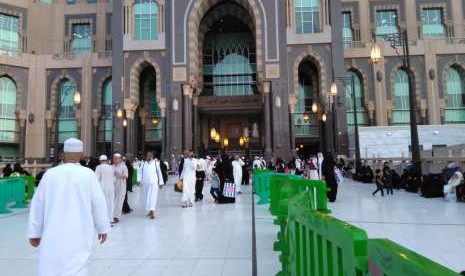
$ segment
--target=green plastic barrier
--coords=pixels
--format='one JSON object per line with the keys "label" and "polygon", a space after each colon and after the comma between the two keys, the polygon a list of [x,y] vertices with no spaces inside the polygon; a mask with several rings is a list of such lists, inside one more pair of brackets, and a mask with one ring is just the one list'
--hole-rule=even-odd
{"label": "green plastic barrier", "polygon": [[369,275],[376,276],[380,275],[387,276],[440,276],[446,276],[459,275],[459,274],[424,257],[406,248],[386,239],[370,239],[368,242],[368,261]]}
{"label": "green plastic barrier", "polygon": [[24,179],[26,182],[26,191],[25,202],[29,202],[32,198],[34,194],[35,188],[36,179],[32,176],[21,176],[20,178]]}
{"label": "green plastic barrier", "polygon": [[7,204],[15,203],[14,208],[25,208],[26,206],[24,203],[25,192],[25,188],[26,184],[24,179],[19,177],[5,178],[0,179],[0,214],[11,213],[11,210],[7,209]]}
{"label": "green plastic barrier", "polygon": [[137,184],[137,180],[138,170],[137,168],[134,168],[131,181],[132,186],[133,186]]}
{"label": "green plastic barrier", "polygon": [[258,195],[260,200],[256,203],[258,204],[265,204],[269,203],[269,186],[270,184],[268,175],[272,173],[272,172],[265,170],[260,170],[256,169],[254,170],[253,171],[253,178],[252,183],[254,191],[254,193]]}
{"label": "green plastic barrier", "polygon": [[359,276],[366,275],[367,271],[367,236],[365,231],[349,224],[334,218],[324,213],[315,211],[311,205],[312,198],[310,193],[304,191],[289,201],[289,235],[290,251],[288,263],[289,263],[289,272],[285,275],[306,276],[314,275],[319,276],[343,276]]}

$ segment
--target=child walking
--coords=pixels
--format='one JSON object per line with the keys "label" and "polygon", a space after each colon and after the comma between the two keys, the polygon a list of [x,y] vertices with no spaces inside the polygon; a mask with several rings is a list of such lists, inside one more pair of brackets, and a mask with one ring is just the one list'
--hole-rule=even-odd
{"label": "child walking", "polygon": [[377,189],[372,193],[374,197],[378,191],[381,191],[381,194],[384,198],[383,184],[381,171],[380,169],[376,169],[375,174],[375,182]]}
{"label": "child walking", "polygon": [[218,202],[219,192],[220,192],[219,190],[220,180],[215,167],[212,171],[211,182],[210,180],[211,186],[210,193],[214,199],[215,204],[216,203]]}

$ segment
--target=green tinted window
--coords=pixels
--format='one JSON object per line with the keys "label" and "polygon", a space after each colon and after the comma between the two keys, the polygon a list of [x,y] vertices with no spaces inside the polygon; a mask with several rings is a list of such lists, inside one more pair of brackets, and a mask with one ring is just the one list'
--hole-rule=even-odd
{"label": "green tinted window", "polygon": [[446,74],[447,88],[447,100],[445,114],[445,123],[465,123],[465,92],[464,77],[463,73],[456,69],[452,67],[448,68]]}
{"label": "green tinted window", "polygon": [[443,37],[445,32],[443,22],[443,13],[441,8],[432,8],[430,9],[422,9],[422,33],[423,37]]}
{"label": "green tinted window", "polygon": [[72,37],[71,48],[73,53],[82,53],[91,52],[91,43],[92,45],[91,36],[91,24],[87,23],[85,24],[73,24],[72,29]]}
{"label": "green tinted window", "polygon": [[16,107],[16,86],[14,82],[10,78],[6,77],[1,77],[0,80],[0,141],[15,142],[16,122],[16,113],[15,115]]}
{"label": "green tinted window", "polygon": [[295,0],[295,10],[296,32],[299,34],[315,33],[320,31],[320,0]]}
{"label": "green tinted window", "polygon": [[157,3],[153,0],[136,0],[133,8],[134,12],[134,40],[156,40],[158,35],[157,30],[158,24],[158,8]]}
{"label": "green tinted window", "polygon": [[408,124],[410,121],[410,115],[409,111],[410,107],[409,102],[409,92],[408,75],[405,70],[400,69],[395,72],[394,94],[394,98],[395,104],[393,110],[393,115],[392,121],[394,125]]}
{"label": "green tinted window", "polygon": [[348,126],[354,126],[354,101],[352,93],[355,92],[355,100],[357,112],[357,125],[367,125],[367,114],[364,103],[364,95],[363,86],[359,75],[352,71],[348,71],[345,75],[346,78],[354,79],[354,86],[352,89],[352,81],[347,81],[344,86],[346,101],[345,101],[347,121]]}
{"label": "green tinted window", "polygon": [[19,18],[5,14],[0,13],[0,54],[10,56],[17,56],[19,49]]}
{"label": "green tinted window", "polygon": [[352,40],[353,42],[353,37],[352,22],[351,13],[349,12],[343,12],[342,15],[343,34],[343,38],[344,48],[349,48],[351,45]]}
{"label": "green tinted window", "polygon": [[111,79],[105,82],[103,88],[103,97],[102,116],[104,127],[103,125],[104,137],[103,136],[104,141],[112,141],[113,120],[112,103],[112,83]]}
{"label": "green tinted window", "polygon": [[397,11],[393,10],[381,10],[376,12],[376,35],[381,38],[386,38],[390,36],[390,35],[397,34],[398,32],[398,26]]}
{"label": "green tinted window", "polygon": [[58,123],[59,142],[62,143],[67,139],[72,137],[77,138],[78,134],[77,129],[77,122],[75,116],[73,96],[74,98],[74,85],[70,80],[66,80],[61,83],[59,90]]}

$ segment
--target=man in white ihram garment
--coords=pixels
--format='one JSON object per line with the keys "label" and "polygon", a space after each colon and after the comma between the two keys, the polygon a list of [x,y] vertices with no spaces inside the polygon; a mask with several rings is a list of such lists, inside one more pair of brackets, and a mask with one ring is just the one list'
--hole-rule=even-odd
{"label": "man in white ihram garment", "polygon": [[115,179],[115,195],[114,206],[113,219],[113,223],[118,223],[121,219],[122,213],[122,209],[126,192],[127,187],[126,180],[128,177],[128,170],[126,166],[122,161],[122,157],[120,153],[115,153],[113,158],[114,166],[113,164]]}
{"label": "man in white ihram garment", "polygon": [[194,198],[194,191],[196,180],[196,172],[197,162],[194,158],[194,154],[192,150],[190,150],[185,152],[185,157],[182,172],[180,178],[183,182],[183,190],[182,203],[183,203],[182,207],[184,208],[193,206]]}
{"label": "man in white ihram garment", "polygon": [[237,154],[234,161],[232,161],[233,172],[233,176],[235,185],[236,192],[237,194],[241,194],[242,173],[242,168],[245,164]]}
{"label": "man in white ihram garment", "polygon": [[110,226],[105,199],[96,176],[94,172],[88,168],[81,166],[79,162],[83,155],[83,142],[72,137],[64,142],[64,164],[50,169],[45,173],[35,193],[31,203],[27,234],[30,244],[34,247],[39,247],[39,256],[38,275],[43,276],[86,275],[86,264],[90,256],[93,243],[97,236],[101,244],[106,241]]}
{"label": "man in white ihram garment", "polygon": [[158,160],[154,159],[153,153],[149,151],[146,155],[146,161],[142,163],[141,168],[141,182],[143,186],[144,190],[145,202],[145,208],[148,213],[147,215],[151,219],[155,219],[155,213],[158,197],[158,191],[162,185],[164,185],[163,177],[161,172],[160,163]]}
{"label": "man in white ihram garment", "polygon": [[109,216],[109,221],[112,221],[113,217],[114,202],[115,194],[115,188],[114,183],[115,179],[113,166],[108,163],[108,159],[106,155],[101,155],[99,158],[100,164],[96,168],[95,172],[103,193],[105,197]]}

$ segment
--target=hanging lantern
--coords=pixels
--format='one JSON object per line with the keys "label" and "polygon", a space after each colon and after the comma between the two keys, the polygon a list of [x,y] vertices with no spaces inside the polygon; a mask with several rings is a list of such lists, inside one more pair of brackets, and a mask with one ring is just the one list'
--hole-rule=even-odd
{"label": "hanging lantern", "polygon": [[381,49],[378,43],[374,42],[371,47],[370,52],[370,58],[373,64],[377,64],[380,62],[381,58]]}
{"label": "hanging lantern", "polygon": [[73,100],[75,104],[80,104],[81,100],[81,96],[79,91],[76,91],[73,96]]}
{"label": "hanging lantern", "polygon": [[119,108],[116,113],[117,118],[122,118],[123,116],[123,110],[120,108]]}
{"label": "hanging lantern", "polygon": [[214,136],[214,141],[217,143],[221,142],[220,141],[220,134],[218,133],[217,132],[215,138]]}
{"label": "hanging lantern", "polygon": [[330,94],[332,97],[336,97],[338,92],[337,85],[334,81],[331,85],[330,90]]}
{"label": "hanging lantern", "polygon": [[244,138],[241,136],[239,139],[239,144],[242,148],[244,146],[245,142]]}
{"label": "hanging lantern", "polygon": [[322,121],[325,122],[327,121],[327,117],[326,113],[323,113],[322,117]]}
{"label": "hanging lantern", "polygon": [[123,127],[127,127],[128,123],[127,119],[125,119],[127,118],[123,119],[123,123],[122,121]]}
{"label": "hanging lantern", "polygon": [[303,118],[305,122],[308,122],[309,121],[309,117],[308,113],[305,112],[303,115]]}
{"label": "hanging lantern", "polygon": [[153,125],[157,125],[158,123],[159,122],[157,117],[153,117],[152,119],[152,123]]}
{"label": "hanging lantern", "polygon": [[317,103],[313,103],[311,109],[312,107],[312,112],[315,113],[317,113],[318,109],[318,107]]}
{"label": "hanging lantern", "polygon": [[215,128],[213,127],[210,132],[210,136],[212,140],[215,140],[216,136],[217,136],[217,132]]}
{"label": "hanging lantern", "polygon": [[223,143],[224,147],[228,147],[229,146],[229,142],[228,138],[224,138]]}

